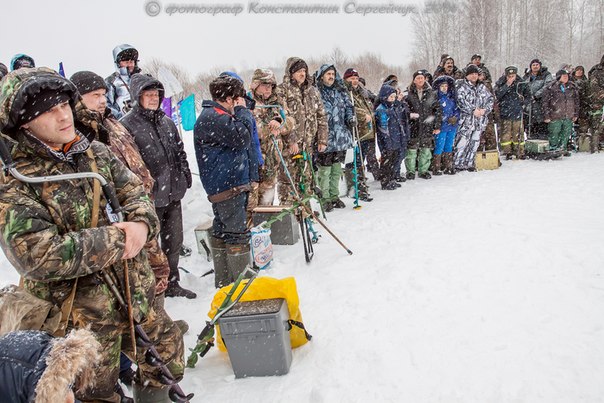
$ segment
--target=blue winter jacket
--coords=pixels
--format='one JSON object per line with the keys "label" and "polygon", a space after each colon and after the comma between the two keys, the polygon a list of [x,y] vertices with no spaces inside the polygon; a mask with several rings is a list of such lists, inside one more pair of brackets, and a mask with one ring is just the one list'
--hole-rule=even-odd
{"label": "blue winter jacket", "polygon": [[329,132],[327,149],[324,152],[329,152],[344,151],[351,148],[353,144],[352,137],[352,133],[350,128],[355,120],[354,108],[347,87],[336,71],[336,78],[334,84],[330,87],[325,86],[322,81],[322,77],[329,68],[336,68],[332,65],[324,64],[315,74],[316,85],[319,90],[328,119],[328,126]]}
{"label": "blue winter jacket", "polygon": [[405,126],[406,117],[402,105],[398,102],[388,102],[387,100],[390,95],[397,92],[394,87],[385,84],[381,88],[379,94],[379,105],[375,111],[376,119],[378,142],[379,149],[392,150],[399,150],[403,146],[403,142],[408,140],[408,132]]}
{"label": "blue winter jacket", "polygon": [[[256,150],[256,155],[258,159],[258,164],[261,166],[265,164],[263,159],[259,137],[257,129],[257,125],[255,119],[253,120],[252,143]],[[244,83],[243,79],[236,73],[228,71],[226,71],[219,74],[222,76],[226,75],[235,78],[243,83]],[[253,110],[254,108],[255,102],[252,97],[248,95],[245,99],[246,101],[246,105],[248,109]]]}
{"label": "blue winter jacket", "polygon": [[236,106],[233,115],[217,103],[209,100],[203,100],[202,105],[202,110],[194,128],[194,142],[200,177],[208,197],[233,188],[258,181],[258,160],[255,149],[251,144],[251,140],[254,119],[250,111],[242,106]]}
{"label": "blue winter jacket", "polygon": [[[460,114],[459,108],[457,107],[455,86],[454,83],[454,79],[448,76],[441,76],[436,79],[433,84],[433,89],[436,91],[442,111],[442,121],[440,131],[450,131],[456,129],[458,125]],[[442,83],[448,83],[448,89],[446,94],[441,92],[439,88]],[[448,121],[448,118],[456,117],[456,123],[451,125]]]}

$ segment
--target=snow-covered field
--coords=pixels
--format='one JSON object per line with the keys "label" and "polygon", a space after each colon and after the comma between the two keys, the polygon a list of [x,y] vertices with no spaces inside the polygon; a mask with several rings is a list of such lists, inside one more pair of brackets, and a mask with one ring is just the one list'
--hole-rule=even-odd
{"label": "snow-covered field", "polygon": [[[214,349],[185,375],[183,390],[197,393],[194,401],[217,402],[492,402],[604,402],[604,201],[604,154],[579,154],[554,162],[508,161],[498,170],[416,180],[395,191],[380,191],[376,182],[370,181],[374,201],[353,212],[351,199],[344,199],[349,207],[329,214],[327,224],[355,254],[350,256],[323,230],[312,264],[305,264],[301,243],[290,247],[276,246],[274,266],[260,275],[281,278],[293,275],[297,281],[303,319],[314,340],[295,351],[290,373],[280,377],[234,379],[227,354]],[[197,333],[203,328],[214,292],[212,276],[200,278],[212,265],[196,253],[180,262],[192,274],[183,274],[182,283],[200,294],[197,300],[167,299],[167,309],[175,319],[186,319],[192,328],[185,338],[186,348],[194,347]],[[212,213],[198,179],[184,200],[185,242],[196,250],[193,228]],[[17,281],[17,274],[1,255],[0,285]],[[197,170],[189,132],[185,137],[193,170]]]}

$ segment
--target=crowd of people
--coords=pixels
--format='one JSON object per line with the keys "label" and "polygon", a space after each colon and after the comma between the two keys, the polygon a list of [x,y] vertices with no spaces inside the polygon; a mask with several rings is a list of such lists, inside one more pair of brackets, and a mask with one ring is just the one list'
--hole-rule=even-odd
{"label": "crowd of people", "polygon": [[[116,72],[105,79],[90,71],[78,71],[68,79],[45,67],[36,68],[33,57],[16,54],[8,68],[0,63],[0,130],[16,169],[26,176],[47,178],[57,174],[99,172],[115,190],[126,220],[113,222],[93,180],[81,178],[57,182],[48,179],[31,184],[4,172],[0,182],[0,246],[22,279],[22,286],[29,294],[49,302],[64,312],[71,328],[91,330],[99,342],[96,383],[69,381],[80,401],[127,401],[117,381],[132,382],[140,401],[167,401],[170,384],[181,379],[184,370],[182,333],[187,331],[186,323],[172,320],[164,308],[164,297],[197,297],[179,284],[179,260],[183,247],[183,222],[181,201],[193,182],[178,126],[160,108],[165,94],[163,83],[138,68],[138,50],[124,43],[113,50]],[[270,69],[256,69],[247,89],[241,76],[226,70],[208,85],[212,100],[204,100],[194,130],[194,147],[201,180],[214,214],[211,244],[216,288],[230,284],[251,264],[250,237],[253,210],[258,206],[293,206],[316,198],[327,213],[346,206],[340,195],[340,180],[344,176],[349,194],[371,203],[368,172],[384,191],[397,190],[404,181],[463,171],[476,172],[475,158],[478,149],[499,150],[505,159],[525,158],[525,139],[548,139],[550,148],[569,156],[569,143],[574,130],[597,153],[604,130],[604,58],[587,73],[583,67],[562,66],[553,77],[538,59],[532,60],[522,78],[516,66],[508,66],[496,81],[477,53],[464,68],[458,68],[450,55],[443,55],[436,71],[416,70],[409,86],[401,85],[396,74],[385,77],[377,94],[366,87],[361,65],[347,68],[341,76],[334,64],[323,64],[313,75],[303,58],[289,57],[281,84]],[[129,341],[132,319],[143,326],[175,380],[170,381]],[[132,309],[128,317],[116,311],[116,298],[101,273],[113,275]],[[13,359],[0,348],[0,364]],[[133,376],[130,359],[139,363],[138,376]],[[355,147],[352,161],[346,161],[347,152]],[[12,338],[3,338],[0,343],[15,343]],[[66,402],[75,398],[64,390]],[[29,385],[29,393],[35,394],[36,385]]]}

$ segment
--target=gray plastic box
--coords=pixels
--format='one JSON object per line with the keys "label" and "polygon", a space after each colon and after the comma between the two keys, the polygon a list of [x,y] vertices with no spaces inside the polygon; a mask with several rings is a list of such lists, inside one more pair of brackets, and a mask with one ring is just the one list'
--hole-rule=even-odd
{"label": "gray plastic box", "polygon": [[287,374],[291,365],[292,355],[288,321],[289,317],[287,305],[284,299],[278,298],[237,303],[233,308],[218,320],[222,337],[227,348],[232,367],[236,378],[255,376],[270,376]]}
{"label": "gray plastic box", "polygon": [[[293,245],[297,243],[299,239],[299,225],[293,213],[286,215],[283,219],[272,224],[271,229],[271,242],[275,245]],[[253,223],[255,226],[270,219],[274,216],[280,214],[285,209],[291,208],[291,206],[261,206],[253,209]]]}

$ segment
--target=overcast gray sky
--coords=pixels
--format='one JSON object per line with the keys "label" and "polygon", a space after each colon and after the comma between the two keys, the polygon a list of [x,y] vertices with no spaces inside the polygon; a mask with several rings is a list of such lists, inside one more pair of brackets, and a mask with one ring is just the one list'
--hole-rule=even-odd
{"label": "overcast gray sky", "polygon": [[[57,70],[59,61],[63,62],[68,76],[79,70],[92,70],[104,76],[113,72],[112,50],[117,44],[128,43],[139,49],[141,63],[153,57],[182,66],[191,74],[207,71],[215,67],[254,68],[283,63],[287,57],[294,55],[304,57],[327,54],[337,45],[347,54],[354,55],[369,51],[380,53],[386,63],[400,65],[409,63],[413,37],[410,16],[396,13],[347,14],[344,9],[349,0],[331,0],[312,3],[340,8],[337,14],[260,14],[249,11],[249,0],[229,0],[230,4],[240,4],[244,9],[236,16],[223,14],[214,16],[200,13],[168,13],[175,4],[204,6],[223,3],[217,0],[175,1],[158,0],[159,8],[145,0],[35,0],[10,0],[9,5],[3,4],[0,28],[0,60],[7,65],[15,53],[26,53],[34,58],[37,66],[48,66]],[[347,11],[359,10],[361,5],[394,4],[400,7],[411,5],[411,0],[357,0],[356,8],[348,4]],[[308,6],[310,3],[293,0],[257,0],[256,12],[268,5],[283,4]],[[148,16],[145,6],[151,13],[160,11],[158,16]]]}

